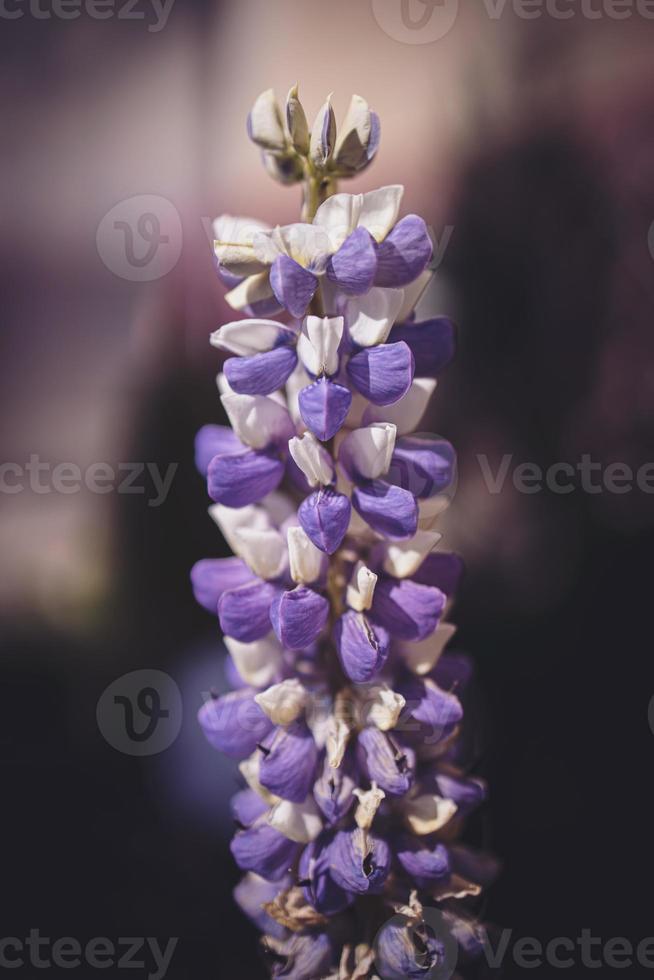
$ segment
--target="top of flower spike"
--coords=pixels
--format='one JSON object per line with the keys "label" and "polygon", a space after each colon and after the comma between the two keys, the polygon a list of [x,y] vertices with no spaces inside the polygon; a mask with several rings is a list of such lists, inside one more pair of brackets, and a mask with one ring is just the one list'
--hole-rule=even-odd
{"label": "top of flower spike", "polygon": [[372,161],[379,147],[380,128],[379,119],[362,97],[353,94],[347,113],[338,129],[329,94],[310,127],[295,84],[289,91],[283,113],[272,89],[261,92],[248,115],[248,135],[263,151],[265,166],[272,177],[285,184],[291,184],[303,180],[307,174],[326,180],[353,176],[366,168]]}

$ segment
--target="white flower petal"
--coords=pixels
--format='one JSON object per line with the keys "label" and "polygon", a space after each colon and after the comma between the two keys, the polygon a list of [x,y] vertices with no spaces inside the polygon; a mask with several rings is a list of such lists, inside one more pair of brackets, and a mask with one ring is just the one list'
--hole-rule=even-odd
{"label": "white flower petal", "polygon": [[373,782],[370,790],[365,791],[359,788],[355,788],[352,793],[358,798],[359,802],[355,814],[355,821],[358,827],[364,830],[369,830],[381,803],[386,796],[385,792],[382,790]]}
{"label": "white flower petal", "polygon": [[344,317],[323,318],[311,315],[304,319],[297,347],[298,355],[309,372],[316,376],[324,374],[333,375],[338,371],[339,364],[338,349],[343,335],[344,325]]}
{"label": "white flower petal", "polygon": [[217,348],[239,356],[248,356],[272,350],[281,338],[291,340],[296,331],[291,327],[269,319],[250,318],[226,323],[210,335],[210,344]]}
{"label": "white flower petal", "polygon": [[308,844],[320,834],[323,826],[322,820],[313,798],[310,794],[303,803],[299,804],[282,800],[273,807],[268,816],[268,823],[289,839],[302,844]]}
{"label": "white flower petal", "polygon": [[288,725],[297,719],[304,710],[309,698],[308,693],[299,680],[294,678],[279,683],[256,695],[254,699],[259,706],[275,725]]}
{"label": "white flower petal", "polygon": [[282,115],[273,89],[268,89],[258,96],[250,112],[248,119],[248,131],[251,139],[260,146],[269,150],[283,150],[286,144]]}
{"label": "white flower petal", "polygon": [[318,226],[306,223],[295,223],[279,229],[287,254],[299,264],[317,274],[324,272],[331,250],[331,243],[327,232]]}
{"label": "white flower petal", "polygon": [[378,578],[363,562],[359,561],[353,571],[351,580],[347,587],[346,598],[348,606],[358,612],[362,612],[371,609],[375,588]]}
{"label": "white flower petal", "polygon": [[301,431],[306,427],[300,415],[298,398],[301,390],[311,384],[311,380],[307,374],[302,364],[298,360],[298,364],[286,382],[286,395],[289,413],[297,428]]}
{"label": "white flower petal", "polygon": [[288,527],[287,534],[289,565],[290,573],[293,581],[299,584],[310,584],[318,579],[321,573],[324,555],[311,541],[302,527],[298,526]]}
{"label": "white flower petal", "polygon": [[276,401],[266,396],[229,393],[221,396],[221,400],[236,435],[244,444],[254,449],[263,449],[272,442],[286,442],[294,435],[295,430],[287,409]]}
{"label": "white flower petal", "polygon": [[253,242],[255,235],[269,227],[264,223],[251,218],[237,217],[226,214],[216,218],[213,224],[214,240],[214,252],[220,264],[235,275],[248,276],[261,271],[261,264],[254,253]]}
{"label": "white flower petal", "polygon": [[224,641],[227,648],[232,657],[238,672],[245,682],[259,688],[267,687],[275,678],[282,664],[283,656],[282,647],[272,631],[264,638],[248,643],[244,643],[226,635]]}
{"label": "white flower petal", "polygon": [[266,513],[260,506],[250,505],[240,508],[232,508],[216,503],[209,507],[209,514],[218,526],[223,536],[233,552],[235,552],[237,540],[236,535],[239,528],[244,527],[257,530],[265,530],[270,527],[270,522]]}
{"label": "white flower petal", "polygon": [[290,454],[293,459],[306,478],[311,487],[330,485],[334,478],[334,471],[330,454],[319,442],[311,432],[307,431],[301,436],[290,439],[288,444]]}
{"label": "white flower petal", "polygon": [[339,446],[339,458],[351,461],[361,476],[368,479],[376,479],[389,470],[395,445],[396,431],[395,425],[385,422],[377,422],[352,431],[345,438]]}
{"label": "white flower petal", "polygon": [[259,783],[259,778],[261,754],[258,748],[252,755],[240,763],[238,767],[240,772],[249,788],[255,792],[266,802],[272,807],[280,801],[280,798],[271,793]]}
{"label": "white flower petal", "polygon": [[457,811],[457,805],[451,800],[435,795],[424,795],[411,799],[404,799],[400,805],[406,823],[412,832],[420,836],[428,835],[439,830],[449,822]]}
{"label": "white flower petal", "polygon": [[357,706],[349,689],[344,689],[337,694],[334,701],[333,713],[328,716],[326,742],[326,752],[329,765],[333,768],[339,768],[342,762],[348,742],[357,725]]}
{"label": "white flower petal", "polygon": [[263,301],[274,299],[274,293],[269,281],[269,273],[267,269],[254,275],[250,275],[225,295],[225,300],[231,308],[239,311]]}
{"label": "white flower petal", "polygon": [[338,164],[342,163],[355,165],[365,158],[365,147],[369,146],[372,124],[371,112],[367,102],[360,96],[353,94],[347,112],[339,128],[339,132],[334,151],[334,156]]}
{"label": "white flower petal", "polygon": [[245,526],[240,526],[234,532],[234,544],[233,549],[237,555],[243,559],[257,576],[266,580],[274,579],[280,575],[286,565],[286,545],[283,537],[278,530],[272,528],[263,530]]}
{"label": "white flower petal", "polygon": [[339,193],[330,197],[319,207],[313,220],[314,224],[323,228],[329,236],[332,248],[335,253],[357,226],[363,200],[363,194],[353,195],[345,193]]}
{"label": "white flower petal", "polygon": [[440,516],[449,506],[451,502],[450,497],[445,494],[441,494],[427,499],[418,501],[419,516],[418,523],[419,530],[430,530],[434,528]]}
{"label": "white flower petal", "polygon": [[358,222],[359,226],[367,229],[375,240],[379,242],[383,240],[396,223],[404,190],[403,185],[389,185],[364,194]]}
{"label": "white flower petal", "polygon": [[344,719],[332,716],[328,722],[326,742],[327,757],[331,767],[336,768],[340,767],[344,757],[346,749],[352,730]]}
{"label": "white flower petal", "polygon": [[263,498],[258,505],[266,514],[270,523],[274,526],[279,528],[291,517],[296,515],[297,506],[286,493],[279,491],[273,491]]}
{"label": "white flower petal", "polygon": [[406,704],[405,698],[385,685],[374,685],[360,691],[360,695],[362,699],[362,718],[364,724],[373,725],[383,731],[388,731],[396,727],[402,711]]}
{"label": "white flower petal", "polygon": [[349,298],[346,307],[346,316],[350,335],[357,345],[363,347],[375,346],[385,342],[397,317],[403,302],[404,290],[378,287],[374,287],[363,296]]}
{"label": "white flower petal", "polygon": [[462,899],[469,896],[478,896],[482,890],[481,886],[458,875],[453,873],[445,881],[433,882],[430,891],[431,896],[440,902],[450,898],[457,899]]}
{"label": "white flower petal", "polygon": [[426,557],[433,549],[442,537],[439,532],[418,530],[416,534],[409,540],[388,542],[385,546],[385,555],[383,563],[384,570],[390,575],[400,579],[409,577],[415,573]]}
{"label": "white flower petal", "polygon": [[323,166],[331,156],[336,136],[336,126],[334,113],[331,103],[331,93],[321,107],[312,125],[310,137],[310,158],[316,165]]}
{"label": "white flower petal", "polygon": [[393,404],[385,407],[370,405],[364,414],[364,423],[369,424],[376,421],[386,420],[396,425],[398,436],[413,432],[419,424],[427,408],[430,399],[436,387],[436,380],[431,378],[414,378],[411,386],[406,394],[400,400]]}
{"label": "white flower petal", "polygon": [[254,252],[261,262],[270,264],[281,254],[287,255],[303,267],[317,274],[324,272],[332,248],[329,236],[325,230],[311,224],[299,222],[285,226],[278,226],[271,231],[257,234],[254,240]]}
{"label": "white flower petal", "polygon": [[408,668],[417,675],[423,676],[431,672],[436,665],[442,654],[446,645],[456,633],[456,627],[453,623],[441,622],[433,633],[427,639],[417,642],[400,641],[398,645],[399,651]]}

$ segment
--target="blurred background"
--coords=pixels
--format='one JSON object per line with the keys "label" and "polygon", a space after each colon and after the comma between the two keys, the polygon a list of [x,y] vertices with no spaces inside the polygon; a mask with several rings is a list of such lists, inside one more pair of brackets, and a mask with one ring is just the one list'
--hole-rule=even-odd
{"label": "blurred background", "polygon": [[[425,427],[450,439],[459,452],[459,490],[446,519],[444,547],[462,552],[468,572],[452,618],[459,624],[458,644],[476,660],[483,748],[476,767],[492,784],[481,833],[504,867],[480,911],[490,922],[542,940],[581,933],[638,940],[651,933],[651,912],[633,884],[653,873],[651,770],[654,742],[647,711],[653,692],[651,621],[654,466],[638,485],[635,474],[654,461],[654,149],[653,22],[645,4],[561,3],[557,7],[446,0],[174,1],[166,8],[148,1],[78,8],[15,0],[2,8],[0,101],[4,117],[0,426],[3,464],[0,502],[3,806],[5,832],[3,936],[133,936],[180,937],[169,978],[264,977],[252,930],[230,901],[236,874],[228,848],[234,770],[206,745],[194,721],[204,691],[224,685],[216,623],[192,602],[187,573],[196,559],[226,553],[193,464],[193,434],[202,423],[222,420],[215,379],[220,363],[207,335],[231,315],[212,267],[211,220],[224,211],[285,223],[299,214],[299,191],[272,183],[245,133],[246,112],[260,91],[273,86],[281,99],[296,80],[306,109],[314,113],[331,90],[339,118],[356,91],[382,116],[382,147],[372,168],[344,189],[356,191],[399,181],[407,186],[403,208],[423,214],[439,243],[437,275],[426,305],[459,323],[459,355],[440,383]],[[166,671],[182,693],[177,737],[165,751],[142,758],[116,749],[95,716],[103,691],[119,677],[143,669]],[[519,464],[579,463],[587,455],[596,464],[591,493],[575,478],[572,492],[518,492],[512,478]],[[52,471],[60,463],[126,477],[133,462],[130,488],[107,476],[101,493],[68,481],[66,493],[53,489]],[[601,481],[611,463],[624,464],[635,475],[630,488],[611,493]],[[507,456],[506,478],[496,493],[491,484]],[[162,497],[152,474],[171,477]],[[501,976],[521,975],[510,963]]]}

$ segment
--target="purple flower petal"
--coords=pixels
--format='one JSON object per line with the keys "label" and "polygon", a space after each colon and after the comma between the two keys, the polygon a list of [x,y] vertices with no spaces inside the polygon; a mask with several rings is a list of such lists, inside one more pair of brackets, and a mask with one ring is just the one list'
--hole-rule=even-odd
{"label": "purple flower petal", "polygon": [[271,583],[256,579],[251,582],[223,593],[218,604],[218,613],[221,628],[225,634],[243,642],[252,642],[265,636],[271,630],[270,605],[279,590]]}
{"label": "purple flower petal", "polygon": [[370,782],[375,781],[382,790],[391,796],[402,796],[407,793],[413,784],[415,772],[415,754],[411,748],[399,745],[391,736],[375,727],[368,727],[360,732],[357,741],[357,759],[363,773]]}
{"label": "purple flower petal", "polygon": [[315,275],[301,266],[294,260],[286,255],[279,255],[272,264],[270,272],[270,284],[278,301],[293,317],[300,318],[304,315],[318,286],[318,280]]}
{"label": "purple flower petal", "polygon": [[214,265],[219,278],[225,287],[230,290],[234,288],[242,282],[245,277],[234,273],[225,268],[214,256]]}
{"label": "purple flower petal", "polygon": [[434,679],[438,686],[445,690],[464,690],[471,680],[473,673],[473,665],[471,659],[466,654],[458,653],[445,653],[440,658],[432,673]]}
{"label": "purple flower petal", "polygon": [[230,848],[238,865],[242,870],[251,871],[268,880],[278,880],[287,874],[299,849],[299,845],[285,837],[266,822],[262,822],[237,833],[231,843]]}
{"label": "purple flower petal", "polygon": [[423,978],[440,976],[448,977],[453,975],[458,952],[457,942],[453,936],[446,932],[445,922],[442,928],[435,932],[431,922],[426,926],[424,922],[411,920],[404,916],[394,915],[379,931],[376,941],[376,964],[378,972],[386,980],[419,980]]}
{"label": "purple flower petal", "polygon": [[367,166],[372,161],[378,150],[380,142],[381,128],[379,115],[375,112],[371,110],[371,125],[369,138],[367,148],[367,159],[364,166]]}
{"label": "purple flower petal", "polygon": [[267,296],[263,296],[259,299],[255,299],[245,305],[238,307],[240,313],[248,317],[260,317],[264,318],[274,316],[282,312],[283,306],[274,294]]}
{"label": "purple flower petal", "polygon": [[332,878],[344,890],[358,894],[375,894],[380,893],[391,867],[391,853],[387,841],[358,828],[351,831],[338,831],[330,847],[330,869]]}
{"label": "purple flower petal", "polygon": [[328,824],[334,824],[340,821],[351,809],[355,801],[353,790],[357,784],[354,780],[348,755],[338,768],[333,768],[325,757],[320,777],[316,780],[313,790],[314,799],[324,816]]}
{"label": "purple flower petal", "polygon": [[367,292],[372,287],[377,268],[377,256],[374,242],[370,234],[366,229],[361,227],[352,232],[334,255],[329,260],[327,267],[327,277],[341,288],[343,292],[352,295],[361,295]]}
{"label": "purple flower petal", "polygon": [[242,451],[243,445],[230,427],[226,426],[209,424],[202,427],[198,432],[195,439],[195,466],[202,475],[206,476],[209,464],[216,455]]}
{"label": "purple flower petal", "polygon": [[414,496],[407,491],[379,480],[365,482],[352,490],[352,504],[359,515],[378,533],[393,540],[401,540],[413,537],[417,530],[418,518],[418,507]]}
{"label": "purple flower petal", "polygon": [[285,383],[297,364],[297,355],[294,347],[284,345],[265,352],[246,357],[229,357],[224,364],[224,373],[232,390],[240,394],[256,394],[267,395],[281,388]]}
{"label": "purple flower petal", "polygon": [[413,281],[426,267],[432,255],[433,246],[423,219],[415,215],[408,215],[398,222],[383,242],[378,245],[377,250],[378,263],[375,284],[379,286],[396,288],[404,286]]}
{"label": "purple flower petal", "polygon": [[316,639],[325,626],[329,612],[329,603],[324,597],[306,586],[297,586],[294,590],[280,592],[272,602],[270,609],[270,618],[277,637],[284,647],[290,650],[306,649]]}
{"label": "purple flower petal", "polygon": [[191,579],[193,591],[196,601],[210,612],[217,615],[217,604],[224,591],[238,587],[255,578],[254,574],[240,558],[229,557],[221,559],[206,559],[196,562],[191,571]]}
{"label": "purple flower petal", "polygon": [[306,980],[326,976],[329,970],[334,954],[329,937],[323,933],[317,934],[311,933],[306,935],[300,934],[294,934],[282,943],[275,947],[274,955],[275,959],[271,969],[272,980]]}
{"label": "purple flower petal", "polygon": [[448,736],[463,718],[463,710],[459,699],[453,694],[441,689],[430,679],[424,680],[409,675],[398,685],[398,691],[406,700],[405,716],[409,716],[429,728],[430,745]]}
{"label": "purple flower petal", "polygon": [[415,582],[436,587],[448,596],[453,595],[457,590],[464,568],[462,557],[454,553],[447,553],[435,552],[429,554],[412,577]]}
{"label": "purple flower petal", "polygon": [[435,630],[441,617],[445,605],[446,597],[439,589],[417,583],[409,579],[399,580],[388,577],[380,577],[376,585],[373,599],[372,612],[374,619],[387,629],[392,636],[411,641],[423,640]]}
{"label": "purple flower petal", "polygon": [[244,829],[253,825],[259,817],[263,815],[269,808],[268,804],[265,802],[259,794],[250,789],[246,789],[237,792],[230,802],[230,810],[235,821]]}
{"label": "purple flower petal", "polygon": [[241,910],[262,932],[275,938],[282,940],[287,937],[287,930],[264,911],[264,905],[274,900],[280,892],[291,886],[291,878],[275,882],[270,882],[252,874],[248,874],[239,883],[233,891],[234,899]]}
{"label": "purple flower petal", "polygon": [[215,456],[209,466],[207,473],[209,495],[213,500],[226,506],[239,508],[259,501],[269,493],[276,489],[284,475],[285,467],[278,455],[271,451],[257,451],[243,448],[240,452]]}
{"label": "purple flower petal", "polygon": [[389,405],[399,400],[408,390],[414,378],[414,360],[410,348],[404,342],[389,343],[363,349],[350,359],[347,365],[347,374],[354,387],[371,402],[378,405]]}
{"label": "purple flower petal", "polygon": [[420,377],[436,377],[454,357],[456,344],[454,323],[446,317],[438,317],[421,323],[399,324],[393,327],[389,337],[389,342],[405,341],[414,355],[416,375]]}
{"label": "purple flower petal", "polygon": [[329,848],[333,839],[333,833],[323,831],[321,835],[304,849],[300,859],[298,873],[306,900],[314,909],[328,916],[334,915],[351,905],[354,900],[354,895],[344,890],[332,880],[329,867],[330,857]]}
{"label": "purple flower petal", "polygon": [[289,479],[297,490],[304,495],[311,493],[312,489],[303,471],[299,468],[290,453],[286,460],[286,474]]}
{"label": "purple flower petal", "polygon": [[246,758],[253,753],[257,745],[272,729],[273,725],[254,700],[254,692],[250,689],[237,690],[217,699],[211,699],[204,703],[198,713],[198,720],[206,738],[213,747],[233,758],[241,760]]}
{"label": "purple flower petal", "polygon": [[298,516],[303,529],[315,546],[327,554],[333,554],[340,546],[349,526],[351,515],[351,503],[347,496],[329,488],[322,487],[314,492],[303,501],[298,510]]}
{"label": "purple flower petal", "polygon": [[395,848],[396,854],[401,865],[411,878],[414,878],[421,887],[425,887],[428,882],[441,880],[450,876],[450,865],[448,849],[440,843],[432,847],[427,847],[418,839],[407,834],[402,834],[399,839]]}
{"label": "purple flower petal", "polygon": [[263,754],[260,764],[259,773],[259,782],[273,794],[291,802],[302,803],[308,795],[313,784],[318,758],[318,750],[312,734],[304,722],[296,722],[286,728],[275,728],[259,746]]}
{"label": "purple flower petal", "polygon": [[227,655],[224,662],[224,671],[225,679],[229,688],[232,690],[236,690],[250,686],[241,676],[237,668],[231,655]]}
{"label": "purple flower petal", "polygon": [[349,411],[352,399],[352,393],[347,388],[324,377],[301,390],[299,394],[299,409],[303,420],[312,433],[321,441],[326,441],[332,438],[341,428]]}
{"label": "purple flower petal", "polygon": [[448,441],[421,436],[405,436],[396,440],[390,468],[385,478],[388,482],[407,490],[420,499],[428,498],[446,490],[453,481],[456,467],[456,453]]}
{"label": "purple flower petal", "polygon": [[340,662],[346,675],[355,683],[365,683],[373,679],[382,669],[387,659],[390,647],[390,639],[385,629],[379,626],[372,626],[364,614],[349,609],[339,618],[334,628],[334,637]]}
{"label": "purple flower petal", "polygon": [[429,787],[433,787],[433,792],[445,798],[453,800],[457,805],[459,814],[467,814],[483,803],[487,795],[487,787],[485,782],[481,779],[473,777],[466,777],[436,770],[427,780],[423,780],[423,784]]}

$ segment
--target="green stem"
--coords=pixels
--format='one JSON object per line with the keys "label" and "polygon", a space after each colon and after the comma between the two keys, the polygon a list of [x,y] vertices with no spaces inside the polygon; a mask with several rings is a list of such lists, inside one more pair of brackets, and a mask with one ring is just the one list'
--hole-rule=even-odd
{"label": "green stem", "polygon": [[308,159],[305,174],[302,214],[302,221],[311,223],[320,205],[337,191],[337,184],[335,179],[326,175],[321,171],[316,170]]}

